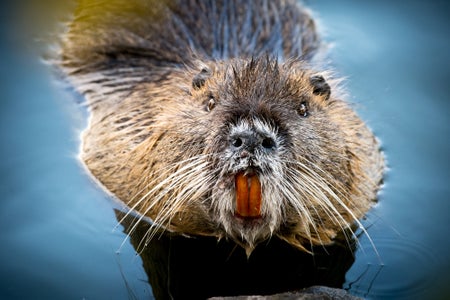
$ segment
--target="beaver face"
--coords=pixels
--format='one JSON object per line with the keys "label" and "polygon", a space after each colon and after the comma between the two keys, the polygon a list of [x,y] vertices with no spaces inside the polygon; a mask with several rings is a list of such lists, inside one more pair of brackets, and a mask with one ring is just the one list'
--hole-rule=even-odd
{"label": "beaver face", "polygon": [[383,160],[373,135],[345,102],[340,100],[335,85],[332,89],[322,76],[308,69],[303,61],[292,61],[279,64],[276,59],[263,58],[210,63],[207,68],[185,69],[164,74],[162,82],[140,86],[133,95],[104,110],[104,114],[95,114],[83,138],[82,159],[105,187],[128,205],[131,210],[154,220],[150,239],[160,227],[179,233],[232,238],[250,254],[258,243],[274,235],[305,251],[304,245],[322,245],[331,243],[336,234],[354,224],[366,212],[375,196],[382,173]]}
{"label": "beaver face", "polygon": [[275,234],[295,234],[297,239],[313,240],[319,238],[326,241],[331,237],[319,237],[327,223],[345,223],[340,212],[348,210],[342,198],[348,195],[344,182],[349,181],[348,162],[342,137],[338,127],[326,116],[334,101],[330,100],[330,87],[322,77],[307,71],[299,61],[279,65],[275,60],[265,59],[239,61],[211,70],[204,69],[193,79],[193,87],[197,92],[198,102],[203,104],[210,134],[206,138],[204,153],[210,155],[209,174],[213,174],[211,193],[208,199],[211,208],[209,214],[227,234],[250,252],[257,243]]}
{"label": "beaver face", "polygon": [[84,137],[83,159],[97,178],[113,193],[134,211],[153,220],[153,229],[162,227],[180,233],[231,238],[250,254],[258,243],[274,235],[305,251],[304,245],[329,244],[338,232],[346,229],[366,212],[375,194],[377,182],[369,178],[380,178],[369,169],[373,164],[376,172],[382,164],[376,142],[362,122],[344,102],[339,99],[322,76],[309,70],[301,60],[279,64],[275,59],[263,58],[210,63],[209,67],[195,73],[190,70],[179,70],[168,76],[164,84],[144,86],[105,115],[93,119]]}

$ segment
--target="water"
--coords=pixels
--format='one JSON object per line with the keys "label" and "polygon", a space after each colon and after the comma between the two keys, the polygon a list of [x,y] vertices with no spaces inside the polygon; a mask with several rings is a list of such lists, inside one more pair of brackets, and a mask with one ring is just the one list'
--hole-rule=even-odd
{"label": "water", "polygon": [[[333,43],[332,60],[339,73],[348,78],[347,87],[359,113],[381,139],[390,166],[379,202],[364,222],[376,247],[376,252],[367,236],[361,236],[355,260],[345,275],[343,286],[353,294],[370,299],[445,299],[450,297],[450,242],[447,235],[450,223],[450,165],[449,86],[450,72],[449,5],[444,1],[353,1],[311,0],[307,3],[318,15],[327,40]],[[126,236],[120,229],[113,231],[117,221],[113,208],[114,204],[86,175],[76,158],[79,142],[78,134],[85,125],[85,118],[72,93],[54,80],[48,68],[39,59],[43,43],[29,38],[37,31],[45,31],[48,27],[34,26],[37,20],[47,20],[43,4],[30,1],[1,8],[0,76],[2,91],[0,106],[0,179],[0,190],[3,197],[0,204],[0,299],[103,299],[152,298],[152,291],[140,258],[129,241],[120,247]],[[30,4],[35,8],[34,18],[29,18]]]}

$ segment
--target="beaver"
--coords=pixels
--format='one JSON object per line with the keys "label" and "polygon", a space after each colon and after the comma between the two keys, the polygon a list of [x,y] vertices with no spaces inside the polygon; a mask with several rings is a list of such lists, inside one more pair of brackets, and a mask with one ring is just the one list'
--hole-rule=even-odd
{"label": "beaver", "polygon": [[303,251],[308,251],[310,245],[330,245],[338,234],[357,224],[375,201],[383,174],[384,160],[377,139],[346,101],[339,81],[320,58],[324,48],[310,12],[292,0],[274,1],[216,0],[79,0],[73,19],[62,39],[58,64],[76,90],[85,96],[90,114],[89,123],[82,135],[80,158],[94,177],[132,212],[136,213],[137,223],[151,218],[150,239],[159,229],[191,236],[210,236],[232,240],[244,248],[248,256],[258,244],[275,236]]}

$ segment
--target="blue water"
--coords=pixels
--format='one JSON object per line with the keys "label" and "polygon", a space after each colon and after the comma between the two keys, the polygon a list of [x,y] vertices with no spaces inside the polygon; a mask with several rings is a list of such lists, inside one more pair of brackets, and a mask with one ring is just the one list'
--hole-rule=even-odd
{"label": "blue water", "polygon": [[[357,110],[381,140],[387,156],[389,168],[379,202],[365,220],[374,248],[365,234],[361,236],[355,261],[346,275],[344,287],[353,294],[371,299],[450,299],[450,164],[449,160],[450,148],[450,34],[450,5],[445,1],[357,1],[309,0],[308,4],[317,14],[326,40],[333,45],[330,53],[336,70],[347,79],[346,85]],[[28,3],[1,8],[0,45],[0,158],[0,229],[0,299],[143,299],[152,297],[152,289],[148,283],[141,259],[129,242],[122,243],[126,237],[120,228],[113,232],[117,220],[113,210],[114,203],[88,177],[76,158],[79,144],[79,134],[86,122],[84,112],[76,105],[76,95],[55,80],[49,69],[40,58],[43,42],[32,38],[38,27],[26,12]]]}

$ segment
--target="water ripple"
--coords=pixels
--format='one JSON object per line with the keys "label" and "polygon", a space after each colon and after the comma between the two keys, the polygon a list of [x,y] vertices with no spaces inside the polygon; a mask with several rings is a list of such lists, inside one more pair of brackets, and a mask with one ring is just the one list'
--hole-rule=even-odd
{"label": "water ripple", "polygon": [[438,264],[438,259],[432,255],[433,251],[426,246],[407,239],[397,238],[386,238],[373,240],[380,257],[376,255],[374,250],[371,245],[363,245],[356,254],[356,261],[347,275],[345,288],[350,290],[354,294],[369,299],[405,299],[418,298],[420,294],[424,292],[436,278],[433,271]]}

